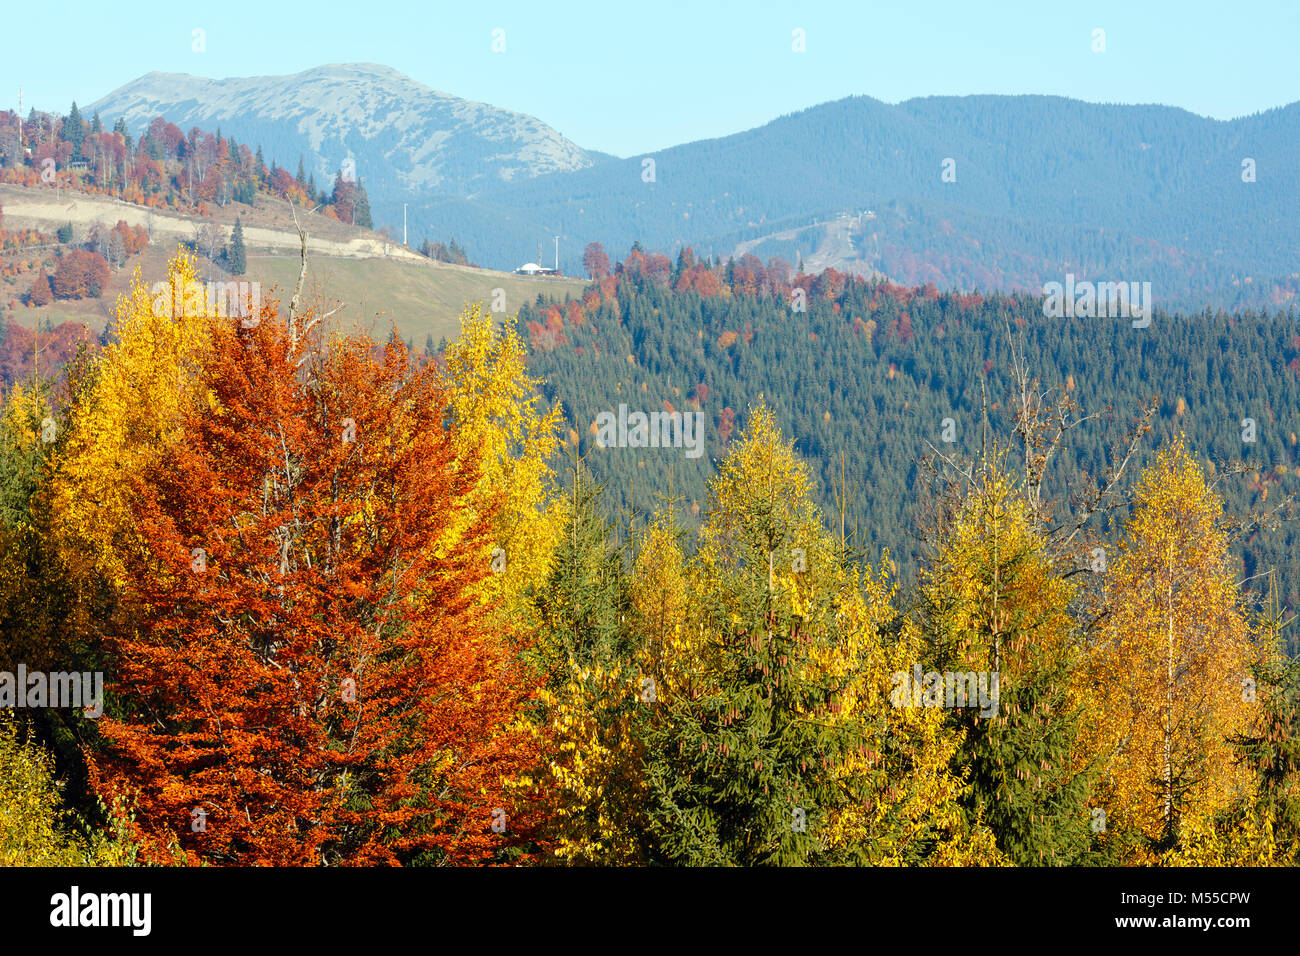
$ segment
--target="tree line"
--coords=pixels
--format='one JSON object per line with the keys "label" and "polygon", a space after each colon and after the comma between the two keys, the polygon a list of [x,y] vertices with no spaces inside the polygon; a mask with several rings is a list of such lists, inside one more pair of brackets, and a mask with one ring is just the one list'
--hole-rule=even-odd
{"label": "tree line", "polygon": [[[1295,667],[1285,655],[1283,614],[1253,605],[1235,572],[1222,499],[1186,440],[1165,441],[1130,486],[1118,480],[1130,455],[1103,477],[1096,494],[1067,511],[1054,500],[1039,462],[1062,428],[1058,407],[1029,401],[968,454],[930,454],[917,585],[905,589],[888,554],[867,560],[817,502],[815,475],[765,399],[747,405],[711,476],[695,521],[671,472],[645,522],[617,518],[591,466],[596,454],[564,434],[564,409],[540,395],[522,336],[475,305],[437,359],[324,326],[312,311],[267,301],[258,320],[156,316],[144,281],[120,304],[117,341],[73,357],[60,384],[34,378],[6,392],[0,426],[0,703],[20,690],[6,674],[102,673],[102,712],[37,705],[5,712],[0,734],[0,851],[6,863],[888,865],[1294,864],[1297,845]],[[1093,519],[1123,501],[1125,514],[1109,537]],[[195,261],[178,254],[167,279],[194,280]]]}

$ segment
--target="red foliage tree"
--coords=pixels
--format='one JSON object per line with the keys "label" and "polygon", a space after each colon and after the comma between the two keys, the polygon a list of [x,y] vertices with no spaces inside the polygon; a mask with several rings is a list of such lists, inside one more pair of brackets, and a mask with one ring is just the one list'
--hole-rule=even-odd
{"label": "red foliage tree", "polygon": [[[98,792],[135,797],[134,827],[152,860],[175,838],[191,861],[270,865],[488,862],[512,840],[530,839],[529,815],[502,783],[530,767],[537,755],[530,736],[514,728],[531,688],[505,639],[486,628],[473,590],[490,570],[481,560],[487,517],[476,517],[465,534],[452,533],[457,502],[475,483],[473,468],[456,462],[446,425],[447,398],[434,363],[414,363],[396,338],[377,355],[364,336],[335,342],[299,374],[302,348],[292,344],[271,302],[255,330],[213,320],[213,352],[201,379],[211,397],[185,412],[182,439],[134,487],[133,513],[150,546],[126,561],[135,622],[107,636],[114,663],[110,685],[120,704],[100,721],[105,750],[89,757]],[[497,809],[504,811],[505,835],[492,831]],[[190,824],[196,810],[206,813],[199,833]]]}
{"label": "red foliage tree", "polygon": [[[51,370],[66,370],[67,364],[84,342],[93,345],[93,335],[84,324],[72,321],[65,321],[54,328],[52,332],[39,334],[34,330],[10,321],[0,343],[0,383],[8,385],[25,380],[38,368],[42,375],[48,375]],[[39,347],[40,356],[37,364],[36,352]]]}
{"label": "red foliage tree", "polygon": [[31,305],[40,307],[50,304],[54,298],[49,278],[42,267],[34,280],[28,295],[28,300]]}
{"label": "red foliage tree", "polygon": [[51,281],[53,296],[62,299],[96,298],[100,296],[110,276],[110,270],[107,262],[101,254],[84,250],[75,250],[62,257]]}

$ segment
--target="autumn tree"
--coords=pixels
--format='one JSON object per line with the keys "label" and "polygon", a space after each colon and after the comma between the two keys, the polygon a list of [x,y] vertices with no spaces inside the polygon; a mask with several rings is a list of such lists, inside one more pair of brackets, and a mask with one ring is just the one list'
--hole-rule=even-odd
{"label": "autumn tree", "polygon": [[1072,763],[1081,718],[1074,680],[1086,645],[1069,611],[1075,588],[1055,570],[1043,538],[1035,532],[1028,503],[1003,468],[1003,458],[994,451],[967,473],[967,481],[948,489],[951,510],[939,532],[931,562],[922,570],[920,590],[922,626],[926,640],[926,659],[916,672],[941,677],[943,684],[908,689],[916,696],[934,694],[929,703],[941,706],[962,741],[954,756],[954,769],[967,775],[971,788],[963,801],[970,816],[991,828],[1001,849],[1016,865],[1068,865],[1082,862],[1093,841],[1087,770]]}
{"label": "autumn tree", "polygon": [[62,257],[50,282],[54,296],[61,299],[99,298],[111,274],[107,261],[98,253],[85,250],[73,250]]}
{"label": "autumn tree", "polygon": [[477,476],[450,531],[472,522],[474,513],[491,513],[491,536],[482,549],[480,561],[495,572],[483,584],[484,600],[496,609],[503,626],[518,631],[533,613],[526,593],[545,579],[564,519],[565,501],[557,492],[552,458],[559,448],[562,411],[558,405],[546,406],[538,391],[538,382],[528,374],[525,364],[526,350],[512,321],[497,325],[479,302],[471,304],[462,314],[460,336],[448,343],[443,356],[449,393],[449,412],[455,425],[452,438],[459,460]]}
{"label": "autumn tree", "polygon": [[63,805],[62,786],[56,776],[53,758],[31,739],[24,739],[18,720],[10,714],[0,715],[0,866],[49,867],[106,866],[129,866],[136,861],[136,849],[126,832],[123,817],[117,816],[111,829],[92,828]]}
{"label": "autumn tree", "polygon": [[585,248],[582,261],[584,270],[591,279],[598,280],[610,274],[611,266],[608,256],[601,243],[592,241]]}
{"label": "autumn tree", "polygon": [[480,557],[491,513],[480,513],[447,545],[454,509],[479,476],[457,453],[447,428],[448,396],[433,365],[416,366],[395,335],[379,355],[366,337],[336,337],[319,353],[306,352],[268,302],[256,327],[222,319],[210,320],[211,354],[200,370],[198,398],[180,408],[180,433],[132,482],[128,503],[140,546],[123,556],[129,612],[110,629],[113,708],[101,721],[103,750],[92,755],[92,774],[101,793],[135,796],[134,829],[151,858],[176,838],[191,862],[291,864],[462,863],[492,861],[529,836],[530,816],[504,783],[533,765],[532,739],[518,722],[530,691],[517,661],[498,634],[487,628],[474,593],[490,570]]}
{"label": "autumn tree", "polygon": [[[85,594],[102,586],[100,581],[116,588],[121,582],[122,553],[139,547],[138,531],[129,519],[131,484],[160,451],[179,436],[181,407],[198,400],[198,376],[208,350],[208,324],[173,315],[174,309],[155,309],[157,301],[137,271],[129,293],[119,300],[116,316],[117,342],[105,349],[91,382],[71,408],[65,444],[51,487],[52,530],[71,573]],[[198,281],[195,260],[180,253],[167,264],[166,289]]]}
{"label": "autumn tree", "polygon": [[1106,571],[1106,611],[1089,664],[1090,720],[1083,752],[1098,755],[1103,770],[1099,798],[1111,827],[1132,829],[1146,843],[1140,859],[1177,847],[1184,824],[1199,825],[1249,790],[1250,775],[1234,756],[1231,738],[1249,731],[1252,711],[1248,682],[1258,655],[1252,627],[1243,611],[1223,525],[1223,505],[1208,486],[1203,471],[1180,440],[1162,450],[1156,462],[1144,472],[1136,492],[1133,512]]}
{"label": "autumn tree", "polygon": [[53,301],[53,293],[50,281],[43,268],[38,271],[28,295],[28,301],[30,305],[41,307],[48,305]]}

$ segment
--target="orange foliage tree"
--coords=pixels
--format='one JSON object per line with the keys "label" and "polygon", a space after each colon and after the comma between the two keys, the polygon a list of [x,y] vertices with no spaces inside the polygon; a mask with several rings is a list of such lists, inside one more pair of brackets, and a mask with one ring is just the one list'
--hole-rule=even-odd
{"label": "orange foliage tree", "polygon": [[100,296],[110,277],[108,262],[98,253],[82,250],[74,250],[61,258],[51,282],[54,296],[61,299],[96,298]]}
{"label": "orange foliage tree", "polygon": [[472,590],[492,569],[482,558],[488,509],[451,545],[444,544],[458,501],[475,485],[475,471],[457,466],[445,421],[447,396],[432,362],[417,368],[396,337],[381,352],[367,337],[337,338],[325,350],[306,350],[277,317],[272,302],[255,328],[216,318],[199,398],[184,413],[183,436],[134,484],[132,512],[146,544],[125,560],[132,613],[107,636],[112,658],[110,709],[101,722],[102,748],[88,757],[98,792],[134,801],[134,827],[148,858],[163,859],[176,842],[191,862],[247,865],[469,863],[511,858],[532,836],[535,818],[511,782],[535,762],[535,741],[520,721],[532,687],[502,639],[485,626]]}

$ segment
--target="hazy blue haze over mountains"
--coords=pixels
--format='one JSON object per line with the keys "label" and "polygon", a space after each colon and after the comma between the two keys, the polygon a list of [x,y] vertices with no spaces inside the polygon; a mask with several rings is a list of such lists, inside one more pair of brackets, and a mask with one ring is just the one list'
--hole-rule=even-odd
{"label": "hazy blue haze over mountains", "polygon": [[[616,159],[580,148],[538,120],[434,92],[383,66],[327,66],[292,77],[210,80],[152,73],[91,105],[109,120],[124,112],[136,131],[157,113],[182,126],[222,127],[292,170],[304,153],[322,186],[350,150],[369,192],[376,223],[401,224],[401,203],[410,202],[411,238],[455,236],[482,265],[512,269],[561,236],[561,266],[577,273],[582,246],[597,239],[618,256],[634,241],[670,254],[683,245],[725,256],[747,241],[762,258],[777,254],[864,272],[878,270],[902,282],[964,288],[1035,288],[1070,271],[1081,277],[1152,282],[1156,299],[1167,305],[1286,303],[1300,286],[1300,184],[1289,169],[1300,146],[1300,103],[1223,123],[1170,107],[1094,104],[1047,96],[929,97],[891,105],[863,96],[816,106],[741,134],[680,145],[654,154],[656,182],[643,182],[643,156]],[[858,217],[840,222],[851,244],[830,249],[831,222],[843,212]],[[1257,182],[1242,182],[1242,159],[1257,163]],[[942,162],[956,160],[956,183],[941,182]]]}

